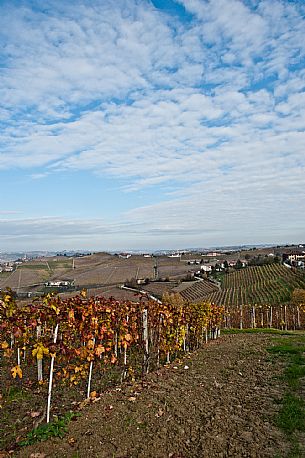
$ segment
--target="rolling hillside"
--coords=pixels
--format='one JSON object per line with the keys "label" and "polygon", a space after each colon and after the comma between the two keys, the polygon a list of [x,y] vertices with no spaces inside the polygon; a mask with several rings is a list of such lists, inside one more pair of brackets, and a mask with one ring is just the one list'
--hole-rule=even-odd
{"label": "rolling hillside", "polygon": [[290,269],[282,265],[273,264],[264,266],[253,266],[224,275],[222,279],[222,289],[207,295],[207,299],[221,305],[232,306],[244,304],[276,304],[286,302],[290,300],[293,289],[298,288],[305,288],[305,274]]}

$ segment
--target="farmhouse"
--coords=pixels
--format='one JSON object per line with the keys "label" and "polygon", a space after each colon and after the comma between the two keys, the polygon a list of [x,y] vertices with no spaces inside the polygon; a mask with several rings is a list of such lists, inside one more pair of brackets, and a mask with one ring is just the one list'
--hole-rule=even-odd
{"label": "farmhouse", "polygon": [[127,253],[121,253],[117,255],[119,256],[119,258],[127,259],[131,257],[131,254]]}
{"label": "farmhouse", "polygon": [[69,287],[74,285],[74,280],[52,280],[45,283],[46,288],[47,287]]}
{"label": "farmhouse", "polygon": [[212,270],[212,265],[210,264],[206,265],[201,265],[201,268],[200,266],[201,271],[207,272],[211,272]]}
{"label": "farmhouse", "polygon": [[305,261],[305,254],[304,252],[296,251],[292,251],[288,253],[283,253],[283,262],[304,261]]}
{"label": "farmhouse", "polygon": [[211,257],[217,257],[218,253],[216,252],[208,252],[206,255],[206,256]]}
{"label": "farmhouse", "polygon": [[5,265],[4,268],[4,272],[13,272],[14,268],[13,266],[9,265]]}

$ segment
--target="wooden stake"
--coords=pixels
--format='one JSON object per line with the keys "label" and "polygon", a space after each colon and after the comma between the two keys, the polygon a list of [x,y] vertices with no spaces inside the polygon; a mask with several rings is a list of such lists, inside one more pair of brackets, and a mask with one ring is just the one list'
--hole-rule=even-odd
{"label": "wooden stake", "polygon": [[[52,386],[53,376],[53,372],[55,356],[54,354],[51,358],[50,370],[49,383],[48,391],[47,410],[47,423],[49,423],[50,419],[50,408],[51,404]],[[56,344],[58,332],[59,324],[57,324],[55,329],[53,343]]]}

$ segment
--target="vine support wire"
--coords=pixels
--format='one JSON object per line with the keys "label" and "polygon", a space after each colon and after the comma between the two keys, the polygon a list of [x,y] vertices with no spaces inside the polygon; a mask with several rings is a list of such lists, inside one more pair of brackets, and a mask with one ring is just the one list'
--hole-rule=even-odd
{"label": "vine support wire", "polygon": [[[50,412],[51,402],[52,388],[53,376],[54,362],[55,358],[55,354],[53,354],[51,358],[50,370],[49,383],[48,391],[47,410],[47,418],[46,420],[48,424],[50,420]],[[59,326],[59,324],[57,324],[55,328],[54,334],[53,343],[56,344]]]}

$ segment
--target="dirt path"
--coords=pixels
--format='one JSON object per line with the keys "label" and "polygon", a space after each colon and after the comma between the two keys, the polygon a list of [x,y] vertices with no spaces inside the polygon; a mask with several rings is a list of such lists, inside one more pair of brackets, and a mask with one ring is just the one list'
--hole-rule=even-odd
{"label": "dirt path", "polygon": [[32,453],[42,452],[42,456],[58,458],[71,457],[90,458],[114,457],[118,458],[159,457],[175,458],[200,457],[206,458],[221,457],[267,457],[286,456],[289,447],[283,434],[272,425],[277,406],[274,401],[281,397],[284,389],[275,377],[283,371],[279,363],[270,362],[266,349],[270,344],[272,337],[264,335],[232,335],[223,337],[181,361],[148,376],[143,383],[122,387],[102,395],[101,399],[82,411],[82,416],[70,424],[69,433],[63,440],[53,439],[22,450],[18,456],[23,458],[30,457]]}

